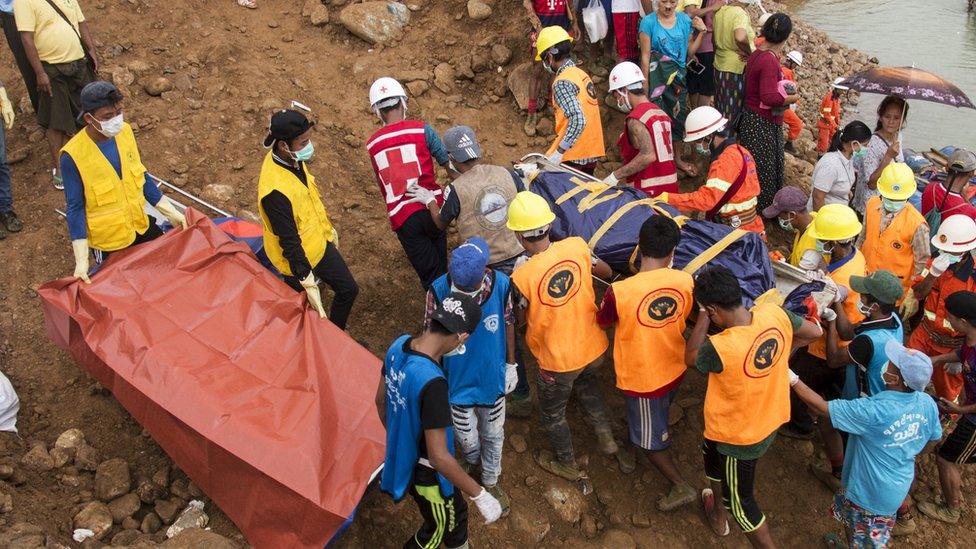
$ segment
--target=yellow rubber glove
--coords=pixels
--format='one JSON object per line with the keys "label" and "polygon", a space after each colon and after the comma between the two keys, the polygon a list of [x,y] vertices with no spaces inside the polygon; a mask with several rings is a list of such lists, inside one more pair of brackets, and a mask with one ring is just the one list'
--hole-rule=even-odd
{"label": "yellow rubber glove", "polygon": [[334,226],[332,230],[329,240],[338,250],[339,247],[339,236]]}
{"label": "yellow rubber glove", "polygon": [[910,287],[905,293],[903,297],[903,301],[900,307],[899,311],[903,319],[906,321],[917,313],[919,306],[919,302],[915,295],[913,290]]}
{"label": "yellow rubber glove", "polygon": [[663,192],[653,199],[658,200],[663,202],[667,202],[669,197],[669,193],[667,192]]}
{"label": "yellow rubber glove", "polygon": [[313,272],[310,272],[300,283],[305,290],[307,298],[312,307],[316,310],[321,318],[327,318],[322,302],[321,293]]}
{"label": "yellow rubber glove", "polygon": [[178,228],[187,229],[187,222],[183,213],[179,212],[175,205],[164,195],[155,206],[156,209],[166,217],[174,228]]}
{"label": "yellow rubber glove", "polygon": [[0,115],[2,115],[5,127],[8,131],[12,128],[15,120],[15,115],[12,103],[9,99],[4,87],[0,87]]}
{"label": "yellow rubber glove", "polygon": [[75,262],[75,267],[73,276],[82,280],[87,283],[91,283],[88,273],[89,269],[89,243],[87,239],[77,239],[71,241]]}

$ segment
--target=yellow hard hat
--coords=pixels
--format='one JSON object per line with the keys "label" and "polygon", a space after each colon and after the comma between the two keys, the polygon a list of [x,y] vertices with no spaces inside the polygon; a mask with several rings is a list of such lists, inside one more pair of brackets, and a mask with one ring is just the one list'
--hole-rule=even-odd
{"label": "yellow hard hat", "polygon": [[829,204],[822,207],[818,212],[809,231],[810,236],[821,241],[846,241],[859,235],[862,229],[862,225],[853,209],[843,204]]}
{"label": "yellow hard hat", "polygon": [[892,162],[882,171],[877,183],[877,189],[882,196],[891,200],[906,200],[912,196],[917,190],[917,185],[913,171],[906,163]]}
{"label": "yellow hard hat", "polygon": [[551,26],[541,29],[536,40],[536,48],[537,52],[535,58],[536,62],[541,60],[543,52],[556,45],[563,42],[568,41],[572,42],[572,38],[564,28],[560,26]]}
{"label": "yellow hard hat", "polygon": [[516,232],[526,232],[544,228],[556,219],[547,201],[540,196],[528,190],[517,193],[509,205],[506,227]]}

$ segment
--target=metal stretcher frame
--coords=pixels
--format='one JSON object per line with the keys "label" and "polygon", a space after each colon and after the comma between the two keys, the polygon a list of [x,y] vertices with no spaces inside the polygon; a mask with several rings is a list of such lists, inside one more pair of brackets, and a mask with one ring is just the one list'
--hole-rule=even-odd
{"label": "metal stretcher frame", "polygon": [[[156,176],[150,173],[146,173],[152,181],[153,180],[158,188],[164,188],[173,192],[223,217],[233,217],[232,214]],[[164,216],[160,213],[151,205],[147,203],[145,207],[146,213],[157,219],[164,219]],[[187,206],[178,200],[170,199],[181,211],[185,210]],[[66,212],[56,207],[55,212],[66,219]]]}

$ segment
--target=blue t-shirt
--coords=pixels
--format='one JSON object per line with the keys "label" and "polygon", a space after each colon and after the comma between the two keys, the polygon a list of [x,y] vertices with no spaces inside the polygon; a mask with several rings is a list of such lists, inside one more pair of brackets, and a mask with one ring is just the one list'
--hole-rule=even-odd
{"label": "blue t-shirt", "polygon": [[930,396],[922,392],[883,391],[873,396],[851,400],[832,400],[827,404],[832,424],[836,429],[849,433],[843,470],[842,482],[849,500],[875,515],[894,515],[906,496],[913,481],[915,458],[929,442],[939,440],[942,434],[937,406]]}
{"label": "blue t-shirt", "polygon": [[683,69],[686,65],[689,41],[693,30],[691,17],[682,12],[678,12],[676,21],[673,27],[668,29],[660,25],[656,13],[650,13],[643,18],[639,25],[639,32],[650,36],[652,50],[660,54],[668,56]]}

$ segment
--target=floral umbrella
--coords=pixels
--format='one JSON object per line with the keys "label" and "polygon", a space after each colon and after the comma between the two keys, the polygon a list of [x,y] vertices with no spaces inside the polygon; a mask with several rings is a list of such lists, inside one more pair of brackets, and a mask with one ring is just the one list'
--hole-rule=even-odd
{"label": "floral umbrella", "polygon": [[839,84],[861,92],[896,96],[909,100],[919,100],[939,103],[956,107],[976,109],[971,100],[954,84],[933,73],[912,67],[875,67],[846,78]]}

